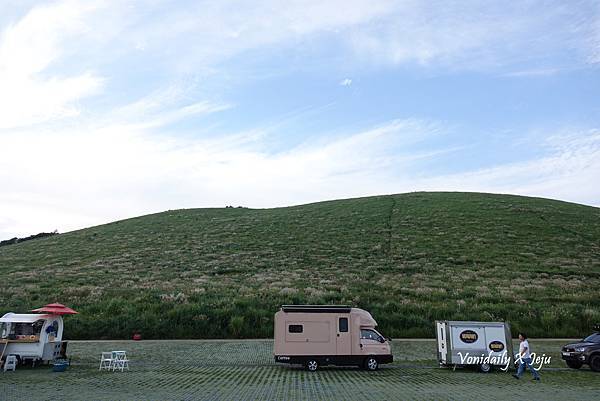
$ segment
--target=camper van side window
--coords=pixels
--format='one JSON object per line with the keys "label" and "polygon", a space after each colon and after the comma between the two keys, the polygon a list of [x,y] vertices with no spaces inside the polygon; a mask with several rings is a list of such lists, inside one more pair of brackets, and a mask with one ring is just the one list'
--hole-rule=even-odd
{"label": "camper van side window", "polygon": [[303,325],[289,325],[288,328],[289,333],[302,333],[303,331]]}
{"label": "camper van side window", "polygon": [[339,318],[339,332],[348,332],[348,318],[342,317],[343,318]]}

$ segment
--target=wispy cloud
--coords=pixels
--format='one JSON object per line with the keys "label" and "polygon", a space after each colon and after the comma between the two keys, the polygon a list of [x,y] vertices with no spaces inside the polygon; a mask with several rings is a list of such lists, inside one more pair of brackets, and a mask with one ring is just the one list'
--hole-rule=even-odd
{"label": "wispy cloud", "polygon": [[[227,1],[191,3],[181,9],[161,2],[139,5],[107,0],[82,2],[63,0],[34,7],[20,19],[5,26],[0,35],[0,106],[4,112],[0,120],[0,129],[78,115],[82,108],[81,101],[102,91],[111,81],[113,70],[123,63],[133,70],[151,71],[150,79],[171,74],[209,75],[221,73],[227,76],[224,64],[242,54],[258,49],[304,48],[319,49],[319,43],[337,42],[335,55],[342,56],[348,62],[379,64],[416,64],[457,69],[490,68],[505,65],[513,75],[551,74],[563,67],[565,56],[553,61],[558,51],[571,50],[569,60],[594,62],[598,58],[599,40],[598,15],[589,14],[584,6],[548,6],[543,2],[528,2],[524,5],[437,1],[424,3],[413,1],[292,1],[288,2],[268,1],[249,3]],[[533,68],[523,65],[524,61],[542,59],[550,65]],[[351,85],[351,79],[347,77],[341,85]],[[61,73],[52,68],[58,66],[63,67]]]}
{"label": "wispy cloud", "polygon": [[77,3],[68,1],[48,6],[36,7],[15,24],[5,27],[0,34],[0,129],[17,127],[77,115],[79,111],[76,102],[84,97],[97,93],[102,88],[103,78],[90,71],[86,71],[66,76],[57,74],[43,73],[64,53],[62,42],[68,38],[86,32],[85,18],[95,11],[95,6],[90,2]]}
{"label": "wispy cloud", "polygon": [[[399,64],[412,63],[431,67],[440,66],[460,70],[469,69],[488,70],[542,60],[556,68],[562,67],[566,62],[581,63],[596,52],[596,45],[586,46],[598,17],[589,11],[595,8],[593,3],[584,1],[561,5],[534,1],[514,3],[498,3],[474,1],[436,1],[424,2],[400,2],[385,19],[377,24],[367,25],[355,30],[348,36],[351,47],[359,57],[377,64]],[[571,51],[571,60],[564,60],[564,51]]]}
{"label": "wispy cloud", "polygon": [[[134,7],[115,7],[120,16],[112,19],[121,22],[121,26],[105,25],[125,38],[122,45],[141,54],[152,54],[154,63],[184,72],[203,70],[214,71],[215,66],[239,55],[256,49],[292,47],[302,51],[304,45],[313,50],[319,48],[319,43],[333,41],[338,44],[335,54],[328,48],[328,54],[345,57],[347,63],[352,57],[361,63],[366,62],[377,65],[415,64],[458,69],[496,69],[503,66],[511,67],[542,60],[552,64],[551,68],[561,68],[567,63],[593,62],[598,54],[598,13],[595,1],[579,0],[565,4],[540,1],[513,3],[435,0],[426,2],[416,1],[367,1],[363,0],[301,1],[286,1],[265,0],[251,3],[228,1],[191,2],[183,11],[158,2],[152,6]],[[572,54],[568,61],[562,57],[566,50]],[[142,19],[144,23],[130,23]]]}
{"label": "wispy cloud", "polygon": [[549,135],[542,145],[546,150],[543,155],[518,162],[506,163],[462,173],[428,178],[417,184],[418,188],[424,190],[459,190],[518,194],[560,199],[600,206],[600,187],[593,184],[600,176],[600,129],[584,130],[563,130],[560,134]]}
{"label": "wispy cloud", "polygon": [[[135,12],[147,17],[143,25],[128,25],[124,30],[130,46],[148,52],[162,55],[155,61],[162,66],[166,65],[181,72],[196,71],[200,68],[210,70],[217,64],[242,53],[255,49],[282,46],[286,47],[301,40],[309,39],[314,35],[334,35],[353,26],[375,20],[393,10],[394,5],[392,1],[341,0],[321,1],[315,0],[301,1],[295,0],[283,2],[272,0],[251,2],[225,1],[190,2],[185,9],[174,9],[164,5],[149,9],[145,7],[136,9]],[[187,57],[176,57],[184,53]],[[180,41],[183,36],[186,40]]]}
{"label": "wispy cloud", "polygon": [[[303,144],[291,150],[273,153],[268,150],[269,138],[251,133],[212,139],[187,139],[159,136],[117,125],[96,128],[82,136],[79,132],[33,132],[6,140],[0,151],[0,182],[12,191],[0,194],[0,210],[16,210],[15,218],[0,227],[0,234],[33,232],[42,228],[67,230],[129,216],[175,208],[215,206],[231,204],[258,207],[278,206],[329,199],[421,190],[458,190],[500,192],[550,197],[598,204],[600,189],[588,184],[600,175],[600,132],[596,130],[552,136],[546,143],[547,153],[533,159],[450,175],[426,173],[428,165],[435,165],[437,158],[452,151],[457,159],[461,159],[461,147],[418,150],[420,144],[444,134],[439,125],[416,120],[397,120],[369,130]],[[23,154],[29,154],[29,162],[21,163]],[[18,176],[11,172],[16,165],[19,171]]]}
{"label": "wispy cloud", "polygon": [[543,68],[539,69],[532,69],[510,72],[504,74],[504,76],[511,77],[522,77],[526,78],[533,77],[545,77],[554,75],[559,73],[559,69],[553,68]]}
{"label": "wispy cloud", "polygon": [[586,46],[588,51],[588,61],[593,64],[597,64],[600,63],[600,13],[597,13],[594,18],[595,18],[591,30],[591,34],[588,35],[585,41]]}
{"label": "wispy cloud", "polygon": [[[354,196],[377,192],[381,184],[393,178],[393,171],[407,166],[420,152],[415,152],[411,145],[436,134],[431,125],[414,120],[399,120],[370,130],[312,143],[306,143],[294,149],[276,153],[268,152],[268,139],[251,133],[211,139],[185,139],[152,135],[143,129],[135,131],[131,126],[112,125],[88,130],[82,135],[79,130],[55,132],[31,132],[7,139],[0,150],[0,183],[11,190],[0,195],[0,210],[21,210],[24,221],[11,222],[10,227],[1,227],[0,231],[28,232],[42,226],[64,230],[132,215],[171,208],[242,204],[255,207],[277,206],[332,197]],[[16,165],[19,171],[18,177],[10,172]],[[28,163],[21,163],[23,154],[28,154]],[[27,216],[33,215],[39,220],[31,221]],[[421,152],[421,157],[432,157]],[[63,192],[69,187],[68,196]],[[359,188],[355,182],[363,182]]]}

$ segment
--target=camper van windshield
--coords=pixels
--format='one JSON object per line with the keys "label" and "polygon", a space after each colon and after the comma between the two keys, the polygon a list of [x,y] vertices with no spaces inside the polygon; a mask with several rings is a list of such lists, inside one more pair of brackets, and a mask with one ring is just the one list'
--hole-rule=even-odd
{"label": "camper van windshield", "polygon": [[368,339],[380,342],[384,342],[385,341],[383,337],[378,333],[374,330],[370,329],[361,329],[361,339]]}

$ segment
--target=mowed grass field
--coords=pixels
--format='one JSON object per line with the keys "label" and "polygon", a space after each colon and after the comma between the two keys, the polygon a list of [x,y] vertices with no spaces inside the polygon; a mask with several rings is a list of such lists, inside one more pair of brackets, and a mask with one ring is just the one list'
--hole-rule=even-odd
{"label": "mowed grass field", "polygon": [[[591,400],[600,398],[600,375],[586,368],[576,371],[565,368],[559,356],[560,348],[564,341],[532,341],[533,351],[552,357],[552,363],[541,371],[542,383],[532,382],[529,372],[518,382],[509,373],[499,372],[483,374],[470,369],[443,369],[438,367],[435,358],[435,341],[393,340],[395,364],[383,366],[379,371],[369,372],[355,368],[326,367],[314,373],[286,365],[276,365],[272,359],[272,340],[182,340],[178,341],[141,341],[72,342],[69,346],[73,364],[65,373],[53,373],[49,367],[23,367],[14,372],[0,373],[0,400],[248,400],[453,400],[493,400],[514,399],[545,400]],[[130,371],[120,372],[97,371],[100,351],[126,350],[131,361]]]}
{"label": "mowed grass field", "polygon": [[386,337],[433,337],[433,320],[509,320],[514,331],[525,330],[533,337],[583,337],[600,318],[600,209],[560,201],[516,196],[470,193],[412,193],[325,202],[291,207],[259,210],[236,208],[176,210],[126,220],[0,248],[0,314],[8,311],[23,312],[50,302],[62,302],[78,310],[81,314],[67,318],[66,336],[73,339],[128,339],[137,330],[146,338],[272,338],[273,315],[281,304],[346,304],[370,310]]}

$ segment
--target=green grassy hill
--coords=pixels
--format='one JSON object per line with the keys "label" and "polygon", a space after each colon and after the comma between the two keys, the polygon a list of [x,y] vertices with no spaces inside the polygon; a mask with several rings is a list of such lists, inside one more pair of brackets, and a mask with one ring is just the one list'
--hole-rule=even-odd
{"label": "green grassy hill", "polygon": [[433,336],[433,319],[509,320],[516,331],[521,329],[536,337],[581,336],[600,318],[600,209],[545,199],[474,193],[414,193],[334,201],[291,207],[260,210],[231,208],[180,210],[149,215],[0,248],[0,314],[9,311],[22,312],[49,302],[62,302],[79,310],[81,315],[66,318],[68,338],[129,338],[134,330],[140,330],[145,338],[271,337],[273,314],[281,303],[348,304],[371,310],[385,336]]}

